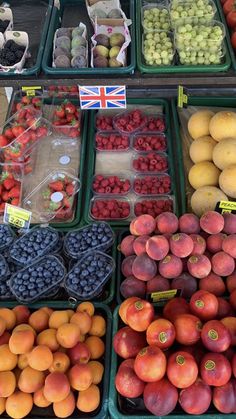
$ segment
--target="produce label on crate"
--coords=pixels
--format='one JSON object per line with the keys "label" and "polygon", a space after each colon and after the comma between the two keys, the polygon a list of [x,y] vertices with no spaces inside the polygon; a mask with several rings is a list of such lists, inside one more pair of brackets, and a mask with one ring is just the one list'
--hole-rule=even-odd
{"label": "produce label on crate", "polygon": [[236,214],[236,202],[230,201],[219,201],[216,206],[215,211],[216,211],[222,214],[225,213],[231,213]]}
{"label": "produce label on crate", "polygon": [[25,96],[35,96],[36,94],[37,93],[42,92],[42,87],[40,86],[25,86],[27,87],[22,87],[21,91],[27,95]]}
{"label": "produce label on crate", "polygon": [[80,101],[81,109],[105,109],[122,108],[126,108],[126,86],[79,86]]}
{"label": "produce label on crate", "polygon": [[4,215],[3,220],[4,223],[13,225],[14,227],[26,230],[28,230],[30,226],[31,217],[33,213],[22,208],[8,204],[6,204],[5,207]]}
{"label": "produce label on crate", "polygon": [[187,89],[182,86],[178,86],[178,107],[180,108],[187,107],[188,99]]}
{"label": "produce label on crate", "polygon": [[180,291],[182,290],[176,289],[172,289],[172,290],[157,292],[153,292],[148,295],[148,300],[153,303],[167,301],[175,297],[177,297],[180,295]]}

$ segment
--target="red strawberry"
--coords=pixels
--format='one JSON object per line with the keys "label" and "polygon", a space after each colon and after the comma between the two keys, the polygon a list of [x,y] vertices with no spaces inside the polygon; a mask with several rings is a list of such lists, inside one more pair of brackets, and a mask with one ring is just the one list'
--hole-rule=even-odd
{"label": "red strawberry", "polygon": [[5,204],[3,201],[0,205],[0,212],[3,213],[5,209]]}
{"label": "red strawberry", "polygon": [[20,125],[17,125],[13,127],[12,130],[13,135],[17,138],[19,136],[25,132],[25,128],[24,127]]}
{"label": "red strawberry", "polygon": [[3,201],[7,202],[9,198],[8,195],[8,191],[4,191],[2,194],[2,196],[1,196]]}
{"label": "red strawberry", "polygon": [[74,115],[69,113],[69,114],[66,115],[66,119],[68,122],[72,122],[74,119]]}
{"label": "red strawberry", "polygon": [[79,137],[80,133],[80,131],[76,128],[71,128],[67,134],[68,134],[70,138],[75,138]]}
{"label": "red strawberry", "polygon": [[0,197],[2,193],[2,191],[3,189],[1,183],[0,185]]}
{"label": "red strawberry", "polygon": [[18,186],[16,186],[12,188],[8,193],[8,198],[19,198],[20,194],[20,187]]}
{"label": "red strawberry", "polygon": [[14,178],[9,177],[7,178],[3,181],[3,185],[6,190],[8,191],[14,187],[15,186],[15,182]]}
{"label": "red strawberry", "polygon": [[17,103],[16,106],[16,110],[19,111],[23,108],[23,104],[21,103]]}
{"label": "red strawberry", "polygon": [[27,96],[23,96],[21,100],[21,104],[22,103],[25,105],[29,105],[31,102],[30,98]]}
{"label": "red strawberry", "polygon": [[37,108],[41,107],[42,103],[41,99],[38,97],[33,97],[32,100],[32,104],[35,105],[33,106]]}
{"label": "red strawberry", "polygon": [[45,126],[40,126],[42,127],[38,127],[36,131],[37,138],[39,138],[47,136],[48,132],[47,127]]}
{"label": "red strawberry", "polygon": [[0,135],[0,147],[4,147],[8,144],[8,140],[5,135]]}
{"label": "red strawberry", "polygon": [[66,186],[66,191],[67,195],[72,196],[74,193],[74,185],[71,183]]}
{"label": "red strawberry", "polygon": [[59,181],[56,181],[49,183],[49,188],[54,191],[63,191],[64,187],[64,185],[62,181],[61,180],[57,180]]}
{"label": "red strawberry", "polygon": [[11,202],[12,205],[17,206],[19,205],[19,199],[17,198],[13,198]]}
{"label": "red strawberry", "polygon": [[29,118],[28,118],[26,122],[27,126],[31,128],[32,130],[36,130],[37,128],[38,123],[38,119],[36,117],[32,118],[33,117]]}
{"label": "red strawberry", "polygon": [[73,114],[74,114],[76,110],[76,106],[70,102],[66,102],[68,103],[65,103],[65,107],[64,108],[66,113]]}
{"label": "red strawberry", "polygon": [[65,111],[63,106],[58,106],[55,111],[54,114],[56,116],[61,119],[62,118],[66,117],[65,116]]}
{"label": "red strawberry", "polygon": [[11,128],[7,128],[4,133],[4,135],[8,138],[6,139],[12,140],[14,137],[14,135]]}
{"label": "red strawberry", "polygon": [[71,208],[72,204],[72,200],[65,197],[63,200],[63,207],[67,208]]}

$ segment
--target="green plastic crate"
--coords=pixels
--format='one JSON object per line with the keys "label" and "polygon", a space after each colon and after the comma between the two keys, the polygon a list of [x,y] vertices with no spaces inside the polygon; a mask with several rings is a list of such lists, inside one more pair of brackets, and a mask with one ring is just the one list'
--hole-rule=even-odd
{"label": "green plastic crate", "polygon": [[[49,29],[51,15],[53,7],[54,0],[48,0],[48,7],[45,18],[42,31],[41,34],[41,38],[40,43],[38,47],[38,50],[37,57],[35,65],[29,68],[25,69],[22,75],[18,73],[14,73],[14,71],[4,72],[0,72],[0,78],[14,77],[18,78],[22,76],[22,81],[24,78],[24,76],[34,76],[38,75],[41,69],[41,65],[44,51],[48,32],[48,27]],[[14,7],[13,9],[13,26],[14,24]],[[9,2],[10,6],[8,7],[11,7],[11,2]],[[22,2],[22,7],[23,9],[24,5]],[[23,30],[23,24],[21,30]]]}
{"label": "green plastic crate", "polygon": [[230,68],[231,64],[231,60],[227,46],[225,41],[224,44],[226,53],[225,56],[225,60],[222,64],[212,65],[200,65],[196,66],[192,65],[175,65],[175,64],[167,66],[149,66],[143,63],[142,48],[142,35],[141,14],[142,0],[136,0],[136,36],[137,58],[137,66],[141,73],[155,74],[192,73],[212,73],[226,71]]}
{"label": "green plastic crate", "polygon": [[[104,364],[104,374],[102,382],[99,386],[101,390],[101,396],[100,407],[94,412],[88,414],[80,412],[76,409],[69,419],[86,419],[90,418],[97,419],[106,419],[108,414],[108,393],[109,383],[110,361],[111,343],[112,321],[112,315],[110,309],[106,305],[99,303],[94,303],[95,309],[97,313],[102,315],[106,320],[106,334],[104,338],[105,345]],[[32,304],[28,306],[30,309],[35,310],[45,306],[50,307],[57,310],[64,309],[72,309],[75,307],[68,302],[64,301],[43,301],[41,302]],[[38,408],[35,406],[31,412],[28,417],[34,419],[52,419],[56,418],[53,412],[52,408]],[[4,302],[0,302],[0,307],[6,307],[11,308],[15,307],[18,303]],[[6,414],[4,412],[1,416],[2,419],[6,419],[10,417]]]}
{"label": "green plastic crate", "polygon": [[[212,97],[196,97],[198,96],[193,97],[189,96],[188,101],[188,105],[198,106],[223,107],[236,108],[236,98],[232,97],[220,97],[216,96]],[[177,151],[179,158],[179,163],[180,171],[184,174],[183,154],[182,147],[182,140],[180,132],[180,123],[177,111],[177,99],[172,99],[172,109],[174,126],[176,138],[176,143]],[[182,181],[179,186],[180,188],[180,193],[182,197],[186,197],[184,175]],[[182,206],[181,211],[182,213],[186,212],[186,200],[182,200]]]}
{"label": "green plastic crate", "polygon": [[[132,399],[129,399],[129,412],[122,411],[119,406],[119,397],[114,384],[117,371],[119,363],[119,358],[112,347],[111,362],[110,381],[108,407],[111,419],[152,419],[156,417],[146,410],[145,408],[139,411],[135,410],[134,404]],[[201,415],[190,415],[186,413],[177,405],[176,409],[169,415],[165,416],[159,416],[158,418],[184,419],[189,419],[194,417],[198,419],[210,419],[235,418],[235,414],[228,414],[230,415],[222,414],[217,411],[214,407],[210,406],[209,411]],[[118,309],[119,311],[119,306],[113,311],[113,318],[112,341],[113,341],[115,335],[119,328],[126,325],[120,323]]]}
{"label": "green plastic crate", "polygon": [[[145,105],[158,105],[163,107],[163,112],[165,116],[166,120],[167,128],[166,134],[168,141],[168,153],[169,161],[170,175],[172,179],[172,194],[175,198],[175,213],[179,216],[179,206],[177,196],[177,179],[175,170],[174,165],[174,156],[173,152],[174,146],[172,139],[171,128],[171,120],[170,115],[169,104],[166,100],[160,99],[139,99],[128,99],[127,102],[128,104]],[[88,138],[88,151],[87,153],[89,157],[88,165],[87,180],[87,186],[85,200],[85,204],[83,216],[83,220],[87,223],[91,222],[89,214],[90,201],[92,197],[92,181],[94,173],[94,167],[95,163],[96,153],[94,145],[95,129],[95,118],[96,114],[93,110],[90,115]],[[107,221],[112,227],[117,228],[124,226],[129,225],[129,221],[125,220],[121,221]],[[181,183],[183,179],[182,173],[178,173],[180,178]],[[142,198],[145,199],[145,194]]]}
{"label": "green plastic crate", "polygon": [[[43,71],[47,74],[52,75],[70,75],[74,76],[83,75],[103,75],[101,76],[110,75],[122,75],[133,74],[135,67],[135,24],[134,1],[121,0],[121,8],[127,13],[128,17],[132,20],[132,24],[129,28],[130,31],[131,41],[127,51],[127,60],[128,64],[126,67],[118,68],[84,68],[78,69],[68,68],[70,69],[56,68],[52,68],[52,62],[53,42],[55,30],[59,28],[63,22],[63,16],[66,6],[80,6],[80,11],[81,15],[71,16],[71,19],[76,17],[76,23],[73,23],[70,19],[70,25],[67,18],[66,27],[70,26],[72,27],[78,25],[80,20],[86,24],[88,32],[87,37],[89,51],[91,43],[90,39],[94,32],[88,16],[84,1],[80,0],[60,0],[60,9],[53,7],[46,45],[42,62]],[[89,54],[89,67],[90,65],[90,52]]]}
{"label": "green plastic crate", "polygon": [[230,30],[228,26],[225,18],[220,0],[215,0],[215,2],[217,6],[221,21],[222,21],[225,27],[226,33],[226,39],[227,45],[231,59],[233,68],[236,72],[236,57],[235,52],[232,46],[230,38]]}

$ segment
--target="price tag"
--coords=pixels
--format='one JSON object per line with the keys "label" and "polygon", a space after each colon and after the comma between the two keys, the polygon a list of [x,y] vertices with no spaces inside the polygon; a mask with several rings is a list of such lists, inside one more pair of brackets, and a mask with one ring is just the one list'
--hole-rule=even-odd
{"label": "price tag", "polygon": [[126,86],[79,86],[80,104],[81,109],[88,110],[93,109],[103,109],[126,108]]}
{"label": "price tag", "polygon": [[26,210],[22,208],[8,204],[6,204],[5,207],[4,215],[3,220],[4,223],[10,224],[17,228],[27,230],[29,229],[31,220],[32,212]]}
{"label": "price tag", "polygon": [[36,92],[40,92],[42,91],[42,87],[40,86],[28,86],[24,87],[23,85],[22,90],[22,92],[26,93],[26,96],[35,96],[36,94]]}
{"label": "price tag", "polygon": [[236,214],[236,202],[232,201],[219,201],[216,206],[215,211],[216,211],[222,214],[225,213],[231,213]]}
{"label": "price tag", "polygon": [[158,302],[167,301],[176,297],[180,295],[181,290],[177,289],[174,289],[172,290],[157,292],[150,293],[148,296],[149,301],[153,302],[154,303]]}
{"label": "price tag", "polygon": [[182,86],[178,86],[178,107],[183,108],[183,107],[187,107],[188,101],[188,96],[187,89]]}

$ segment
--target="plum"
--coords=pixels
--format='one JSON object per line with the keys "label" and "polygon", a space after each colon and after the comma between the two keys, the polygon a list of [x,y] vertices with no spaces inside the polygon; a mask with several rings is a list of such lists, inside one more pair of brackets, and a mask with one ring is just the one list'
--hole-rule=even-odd
{"label": "plum", "polygon": [[150,258],[151,258],[155,260],[162,260],[168,254],[169,250],[169,243],[167,239],[163,236],[161,235],[157,235],[148,239],[146,243],[146,251]]}
{"label": "plum", "polygon": [[141,255],[136,257],[132,265],[132,274],[137,278],[143,281],[147,281],[155,277],[155,276],[157,272],[157,266],[155,261],[150,258],[149,257],[149,256],[145,254],[141,254]]}
{"label": "plum", "polygon": [[133,263],[136,258],[135,254],[130,256],[126,257],[122,262],[121,266],[121,270],[122,274],[126,277],[132,276],[132,267]]}
{"label": "plum", "polygon": [[156,275],[155,277],[148,281],[147,281],[146,285],[147,289],[147,293],[149,293],[161,291],[166,291],[170,289],[170,283],[168,279],[163,277],[159,275]]}
{"label": "plum", "polygon": [[173,279],[171,283],[171,289],[180,289],[181,291],[181,297],[186,298],[190,298],[197,289],[197,282],[195,278],[189,274],[187,273],[183,273],[178,277]]}

